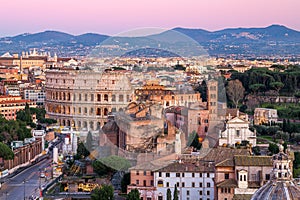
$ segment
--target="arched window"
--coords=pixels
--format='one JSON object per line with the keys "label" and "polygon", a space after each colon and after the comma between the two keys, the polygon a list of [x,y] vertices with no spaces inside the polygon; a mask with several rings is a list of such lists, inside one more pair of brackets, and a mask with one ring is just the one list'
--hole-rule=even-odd
{"label": "arched window", "polygon": [[101,101],[101,94],[97,94],[97,101]]}
{"label": "arched window", "polygon": [[101,108],[97,108],[96,116],[97,115],[101,115]]}
{"label": "arched window", "polygon": [[108,95],[106,93],[104,96],[104,101],[108,101]]}
{"label": "arched window", "polygon": [[163,181],[161,180],[159,180],[157,184],[158,187],[163,187]]}
{"label": "arched window", "polygon": [[112,95],[112,102],[115,102],[116,100],[116,95]]}
{"label": "arched window", "polygon": [[104,116],[107,116],[108,114],[108,109],[106,108],[104,108]]}

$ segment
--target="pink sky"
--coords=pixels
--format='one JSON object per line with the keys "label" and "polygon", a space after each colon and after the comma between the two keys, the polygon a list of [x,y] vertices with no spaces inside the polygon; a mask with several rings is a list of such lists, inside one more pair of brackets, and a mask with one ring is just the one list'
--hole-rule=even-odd
{"label": "pink sky", "polygon": [[177,27],[196,28],[200,28],[212,31],[230,27],[264,27],[273,24],[280,24],[300,31],[300,0],[185,0],[24,0],[2,0],[0,16],[0,36],[15,35],[27,32],[32,33],[47,30],[55,30],[62,31],[73,34],[80,34],[88,32],[92,32],[112,35],[132,29],[147,27],[172,28]]}

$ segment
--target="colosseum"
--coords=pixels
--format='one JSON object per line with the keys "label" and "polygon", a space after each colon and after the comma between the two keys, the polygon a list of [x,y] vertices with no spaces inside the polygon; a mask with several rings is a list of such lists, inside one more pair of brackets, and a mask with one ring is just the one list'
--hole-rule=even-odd
{"label": "colosseum", "polygon": [[47,113],[49,117],[57,120],[60,125],[65,126],[72,126],[77,130],[96,130],[103,126],[107,121],[109,113],[119,111],[126,107],[131,100],[133,94],[133,90],[127,75],[119,71],[97,72],[90,70],[48,70],[46,73],[46,101],[45,105]]}

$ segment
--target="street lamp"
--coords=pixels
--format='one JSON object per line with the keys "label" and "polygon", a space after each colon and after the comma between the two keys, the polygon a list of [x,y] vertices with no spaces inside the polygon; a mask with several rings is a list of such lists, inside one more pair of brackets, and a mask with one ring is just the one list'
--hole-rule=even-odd
{"label": "street lamp", "polygon": [[10,194],[6,191],[7,192],[3,192],[2,195],[2,196],[5,195],[5,200],[7,200],[7,196]]}
{"label": "street lamp", "polygon": [[23,180],[24,186],[24,200],[26,200],[25,185],[26,181],[26,179]]}

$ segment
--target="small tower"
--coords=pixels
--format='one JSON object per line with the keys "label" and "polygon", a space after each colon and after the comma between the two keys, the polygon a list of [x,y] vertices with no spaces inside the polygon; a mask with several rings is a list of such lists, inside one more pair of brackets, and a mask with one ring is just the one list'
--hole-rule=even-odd
{"label": "small tower", "polygon": [[215,80],[209,80],[207,85],[208,89],[207,99],[209,114],[209,121],[216,121],[218,116],[218,82]]}
{"label": "small tower", "polygon": [[177,130],[176,132],[175,141],[175,152],[177,155],[181,155],[181,130]]}
{"label": "small tower", "polygon": [[292,160],[289,156],[289,155],[284,152],[284,148],[282,144],[280,144],[279,149],[279,153],[275,155],[273,155],[273,173],[275,178],[279,180],[291,180],[293,177],[293,169]]}

